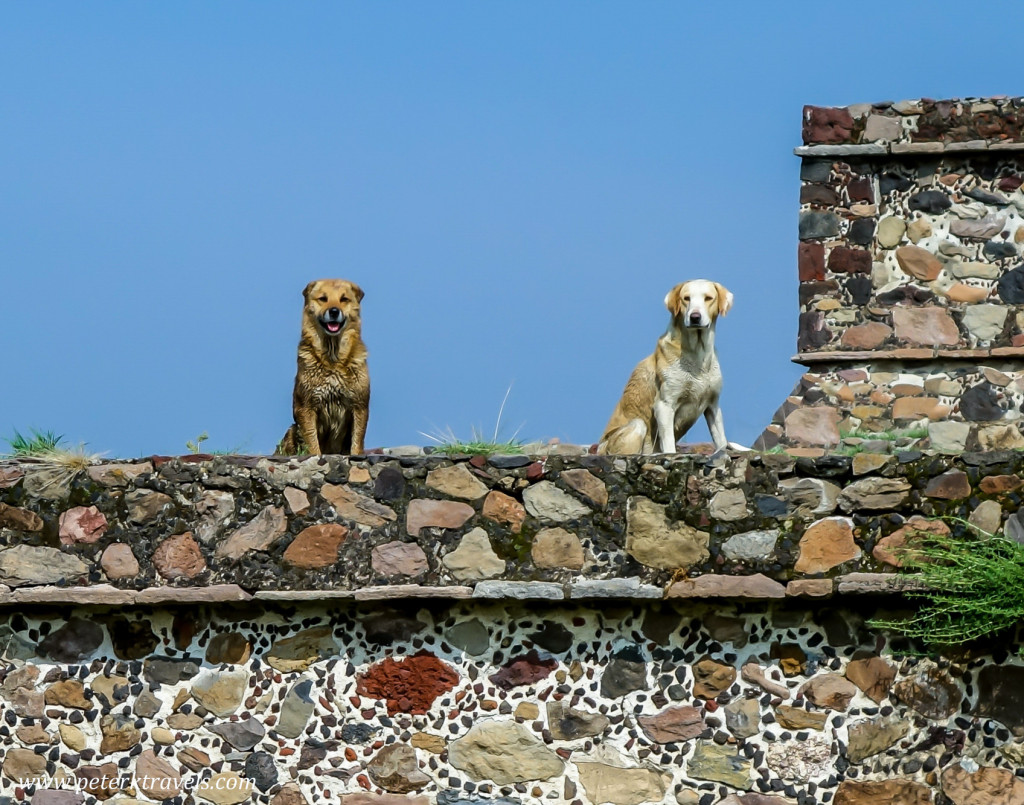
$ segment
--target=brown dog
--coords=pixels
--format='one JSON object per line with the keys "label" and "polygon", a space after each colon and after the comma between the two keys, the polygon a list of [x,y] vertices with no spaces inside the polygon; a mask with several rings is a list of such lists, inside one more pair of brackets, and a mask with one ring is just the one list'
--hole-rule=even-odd
{"label": "brown dog", "polygon": [[727,446],[719,398],[722,386],[722,377],[715,349],[715,327],[718,317],[729,311],[734,295],[718,283],[704,280],[692,280],[675,286],[666,296],[664,302],[671,315],[667,330],[659,340],[655,352],[636,366],[601,438],[597,452],[603,454],[675,453],[677,439],[681,438],[702,413],[706,420],[717,452]]}
{"label": "brown dog", "polygon": [[366,348],[361,338],[360,302],[365,295],[359,286],[349,281],[328,279],[310,282],[303,291],[305,301],[293,399],[294,423],[288,430],[275,452],[284,455],[296,455],[305,447],[310,455],[332,454],[361,454],[364,450],[364,438],[368,419],[370,387]]}

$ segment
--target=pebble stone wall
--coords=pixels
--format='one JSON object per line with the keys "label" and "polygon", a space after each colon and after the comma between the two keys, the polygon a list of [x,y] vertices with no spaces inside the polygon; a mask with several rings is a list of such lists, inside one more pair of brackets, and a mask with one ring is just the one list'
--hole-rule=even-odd
{"label": "pebble stone wall", "polygon": [[[913,528],[993,531],[1024,539],[1019,510],[1024,456],[1016,452],[795,457],[784,454],[610,458],[561,445],[558,455],[481,459],[385,455],[296,459],[194,456],[99,464],[68,478],[32,462],[0,464],[0,718],[0,804],[75,805],[86,803],[367,803],[428,805],[546,803],[813,805],[817,803],[975,803],[998,789],[1009,803],[1024,803],[1024,669],[1011,639],[936,658],[867,624],[871,617],[912,611],[896,551]],[[963,517],[969,525],[927,521],[942,514]]]}
{"label": "pebble stone wall", "polygon": [[[798,361],[809,369],[762,437],[760,447],[846,448],[877,440],[877,434],[908,434],[923,446],[946,451],[1024,447],[1020,429],[1024,396],[1024,265],[1020,254],[1024,236],[1024,98],[940,101],[922,100],[835,108],[805,107],[803,128],[798,251],[799,303]],[[809,409],[790,421],[789,416],[795,408]]]}

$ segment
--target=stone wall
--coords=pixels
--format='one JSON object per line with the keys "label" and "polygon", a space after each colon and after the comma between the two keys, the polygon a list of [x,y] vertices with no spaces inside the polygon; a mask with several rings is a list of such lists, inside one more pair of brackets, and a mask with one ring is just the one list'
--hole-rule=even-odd
{"label": "stone wall", "polygon": [[[799,223],[798,269],[800,306],[797,361],[810,368],[789,403],[823,408],[813,414],[814,428],[787,424],[784,410],[772,421],[760,444],[828,448],[875,433],[902,430],[926,431],[922,445],[954,450],[967,446],[1023,447],[1020,427],[1024,382],[1018,372],[1024,352],[1024,265],[1019,254],[1024,237],[1024,147],[1022,98],[963,101],[916,101],[836,108],[807,107],[804,114]],[[934,430],[929,423],[950,421],[963,424]]]}
{"label": "stone wall", "polygon": [[65,483],[44,485],[49,476],[34,463],[8,464],[0,495],[0,603],[71,602],[150,604],[188,596],[197,601],[334,597],[365,600],[408,597],[573,599],[598,598],[659,599],[663,597],[829,595],[853,578],[879,587],[899,583],[885,548],[911,516],[969,518],[984,501],[990,530],[1018,532],[1016,478],[1024,469],[1024,454],[1012,450],[945,457],[909,452],[799,458],[784,454],[743,453],[719,461],[693,455],[631,457],[497,456],[490,459],[373,456],[290,459],[247,457],[153,459],[93,465]]}
{"label": "stone wall", "polygon": [[[1024,802],[1024,782],[1013,775],[1024,761],[1024,669],[1010,645],[980,646],[927,660],[915,645],[870,628],[869,618],[909,611],[895,550],[923,517],[951,514],[1019,539],[1022,454],[986,452],[947,457],[908,452],[799,458],[783,454],[741,454],[717,461],[697,456],[448,458],[380,456],[294,459],[188,457],[99,464],[71,476],[33,462],[0,464],[0,641],[1,803],[108,803],[171,802],[350,803],[681,803],[745,805],[938,801],[939,792],[959,805],[995,786]],[[84,798],[55,786],[72,778],[86,789]],[[42,775],[53,779],[35,787],[17,782]]]}

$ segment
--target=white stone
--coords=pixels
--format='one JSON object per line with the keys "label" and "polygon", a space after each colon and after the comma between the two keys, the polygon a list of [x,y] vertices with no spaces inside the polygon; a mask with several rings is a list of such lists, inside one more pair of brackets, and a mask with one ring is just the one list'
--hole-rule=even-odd
{"label": "white stone", "polygon": [[476,527],[462,537],[457,548],[442,558],[442,563],[458,581],[476,581],[496,576],[505,572],[506,564],[493,550],[487,533],[484,529]]}
{"label": "white stone", "polygon": [[980,342],[988,342],[994,339],[1002,332],[1007,316],[1008,308],[1002,305],[984,304],[975,304],[966,308],[963,315],[963,323],[973,338]]}
{"label": "white stone", "polygon": [[523,493],[524,506],[530,514],[540,519],[558,522],[563,522],[581,518],[591,513],[591,509],[549,481],[543,480],[529,487]]}

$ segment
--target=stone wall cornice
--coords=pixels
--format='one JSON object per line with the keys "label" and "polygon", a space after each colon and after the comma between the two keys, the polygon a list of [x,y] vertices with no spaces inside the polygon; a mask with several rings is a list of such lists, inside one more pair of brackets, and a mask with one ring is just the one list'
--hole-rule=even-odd
{"label": "stone wall cornice", "polygon": [[886,547],[912,518],[969,517],[978,499],[992,500],[1000,512],[997,527],[1017,528],[1016,499],[1005,491],[1024,469],[1024,454],[1009,451],[952,457],[921,453],[901,442],[902,453],[846,456],[805,449],[786,454],[735,453],[715,460],[699,455],[497,457],[485,459],[372,455],[280,461],[260,457],[164,458],[97,464],[54,487],[39,464],[6,462],[0,499],[0,607],[63,605],[126,607],[240,602],[389,601],[413,600],[636,601],[676,598],[760,600],[902,591],[904,584]]}
{"label": "stone wall cornice", "polygon": [[834,107],[804,106],[802,136],[805,147],[823,149],[849,147],[867,149],[860,151],[832,151],[820,150],[801,155],[835,156],[846,154],[867,155],[881,153],[926,153],[947,150],[973,151],[991,149],[1011,149],[1024,141],[1024,98],[989,98],[937,100],[925,99]]}

